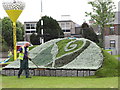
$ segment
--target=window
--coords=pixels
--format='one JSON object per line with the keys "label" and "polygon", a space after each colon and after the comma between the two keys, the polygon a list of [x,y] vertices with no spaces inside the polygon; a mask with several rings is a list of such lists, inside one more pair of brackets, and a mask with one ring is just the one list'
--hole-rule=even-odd
{"label": "window", "polygon": [[67,30],[63,30],[63,32],[70,32],[70,30],[68,28]]}
{"label": "window", "polygon": [[70,30],[66,30],[66,32],[70,32]]}
{"label": "window", "polygon": [[61,27],[64,28],[65,28],[65,23],[61,23]]}
{"label": "window", "polygon": [[108,34],[113,35],[115,34],[115,27],[111,26],[113,27],[110,27],[110,33]]}
{"label": "window", "polygon": [[26,29],[30,29],[30,24],[26,24]]}
{"label": "window", "polygon": [[31,33],[35,33],[35,31],[31,31]]}
{"label": "window", "polygon": [[110,40],[110,47],[115,48],[115,44],[116,44],[115,40]]}
{"label": "window", "polygon": [[64,29],[63,32],[66,32]]}
{"label": "window", "polygon": [[66,26],[67,28],[70,27],[70,23],[66,23]]}
{"label": "window", "polygon": [[26,33],[30,33],[30,31],[26,31]]}
{"label": "window", "polygon": [[31,24],[31,29],[35,29],[35,24]]}
{"label": "window", "polygon": [[26,24],[26,29],[35,29],[36,27],[36,25],[34,24]]}

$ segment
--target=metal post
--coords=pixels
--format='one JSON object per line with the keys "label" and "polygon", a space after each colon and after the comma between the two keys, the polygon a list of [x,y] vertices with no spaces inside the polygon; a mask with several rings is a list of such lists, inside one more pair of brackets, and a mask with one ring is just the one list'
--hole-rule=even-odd
{"label": "metal post", "polygon": [[[44,39],[43,34],[44,36],[43,28],[42,28],[41,27],[41,31],[42,39],[42,45],[44,43]],[[41,18],[41,26],[43,27],[43,21]]]}
{"label": "metal post", "polygon": [[14,51],[14,60],[18,59],[17,58],[17,53],[16,50],[17,52],[16,43],[16,22],[18,18],[22,12],[25,6],[25,3],[21,0],[11,0],[13,1],[9,0],[4,0],[2,4],[3,4],[3,7],[6,12],[10,18],[13,23],[13,37]]}
{"label": "metal post", "polygon": [[13,36],[14,48],[14,62],[17,58],[17,54],[16,43],[16,22],[13,22]]}
{"label": "metal post", "polygon": [[42,45],[44,42],[44,36],[43,38],[44,33],[43,26],[42,13],[42,0],[41,1],[41,27],[42,25],[41,32],[42,38],[40,38]]}

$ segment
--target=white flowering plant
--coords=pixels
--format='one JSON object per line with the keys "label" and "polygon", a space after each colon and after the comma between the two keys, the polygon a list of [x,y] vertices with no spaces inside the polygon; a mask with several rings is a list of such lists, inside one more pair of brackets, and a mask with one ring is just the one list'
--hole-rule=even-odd
{"label": "white flowering plant", "polygon": [[82,38],[70,39],[64,38],[60,38],[58,39],[51,40],[39,46],[38,46],[31,50],[29,55],[32,59],[32,63],[33,62],[40,68],[51,68],[68,69],[97,69],[101,67],[103,62],[103,57],[100,46],[95,45],[97,44],[87,39]]}

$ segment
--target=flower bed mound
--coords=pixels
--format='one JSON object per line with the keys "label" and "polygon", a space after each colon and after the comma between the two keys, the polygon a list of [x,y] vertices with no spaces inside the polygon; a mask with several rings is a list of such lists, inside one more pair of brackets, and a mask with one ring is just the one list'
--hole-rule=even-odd
{"label": "flower bed mound", "polygon": [[[63,38],[59,38],[61,39],[56,39],[48,41],[41,45],[37,46],[31,50],[29,55],[32,60],[29,65],[31,68],[36,66],[34,65],[35,64],[40,68],[60,69],[90,69],[94,70],[98,69],[102,66],[103,60],[103,55],[102,55],[100,47],[98,46],[93,42],[87,39],[81,38],[71,39]],[[19,60],[16,61],[6,67],[7,68],[19,68]],[[33,64],[32,64],[32,62],[35,63]]]}
{"label": "flower bed mound", "polygon": [[36,47],[30,51],[30,57],[31,57],[33,62],[41,68],[41,67],[48,68],[69,69],[97,69],[101,67],[103,60],[103,56],[101,52],[101,49],[93,42],[87,39],[82,38],[72,39],[60,38],[62,39],[55,39],[47,42],[41,45]]}

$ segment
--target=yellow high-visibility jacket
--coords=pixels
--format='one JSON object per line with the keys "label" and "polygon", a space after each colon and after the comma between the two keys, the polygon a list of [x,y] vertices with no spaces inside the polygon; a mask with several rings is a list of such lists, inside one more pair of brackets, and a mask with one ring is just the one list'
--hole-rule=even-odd
{"label": "yellow high-visibility jacket", "polygon": [[[22,51],[23,52],[19,53],[19,55],[18,59],[23,60],[24,59],[24,55],[25,51],[24,46],[20,47],[22,48]],[[27,53],[29,50],[29,48],[27,48]]]}

